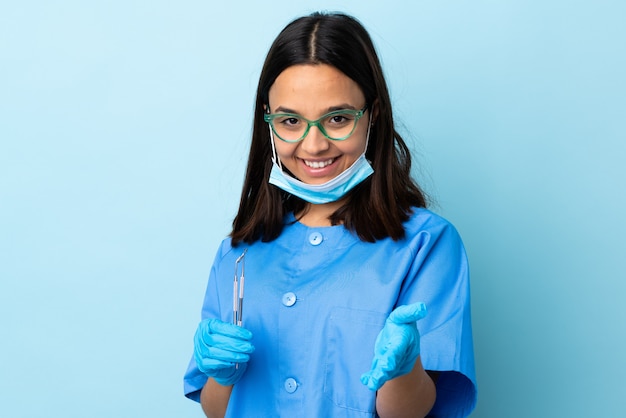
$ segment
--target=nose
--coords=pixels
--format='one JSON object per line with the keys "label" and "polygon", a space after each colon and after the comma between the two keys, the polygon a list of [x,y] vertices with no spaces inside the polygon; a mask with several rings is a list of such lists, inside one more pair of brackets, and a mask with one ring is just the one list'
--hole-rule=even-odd
{"label": "nose", "polygon": [[316,155],[320,154],[329,149],[330,145],[330,141],[325,137],[317,126],[311,126],[308,133],[305,137],[300,144],[301,149],[311,155]]}

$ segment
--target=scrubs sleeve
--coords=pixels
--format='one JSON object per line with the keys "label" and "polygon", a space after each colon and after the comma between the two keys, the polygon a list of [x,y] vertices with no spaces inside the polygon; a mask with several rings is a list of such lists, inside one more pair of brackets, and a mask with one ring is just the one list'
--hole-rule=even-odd
{"label": "scrubs sleeve", "polygon": [[467,257],[462,241],[456,229],[444,219],[435,215],[420,227],[413,240],[415,257],[401,294],[400,301],[406,303],[424,301],[428,310],[428,315],[417,323],[421,336],[421,361],[426,370],[438,372],[436,402],[429,416],[436,417],[467,417],[475,407],[477,395],[470,311],[469,272]]}
{"label": "scrubs sleeve", "polygon": [[[219,295],[217,289],[217,273],[218,267],[223,256],[231,246],[224,241],[217,252],[209,277],[204,299],[201,315],[201,319],[212,318],[221,318],[219,307]],[[186,373],[184,376],[184,393],[186,397],[200,403],[200,392],[208,379],[206,375],[199,370],[192,354]]]}

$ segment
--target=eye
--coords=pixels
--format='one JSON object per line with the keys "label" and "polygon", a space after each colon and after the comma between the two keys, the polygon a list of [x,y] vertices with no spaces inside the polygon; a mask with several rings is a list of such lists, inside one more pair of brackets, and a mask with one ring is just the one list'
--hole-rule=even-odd
{"label": "eye", "polygon": [[282,126],[286,128],[293,128],[297,127],[301,124],[301,120],[299,118],[292,116],[285,116],[283,117],[277,118],[277,122]]}
{"label": "eye", "polygon": [[343,115],[338,115],[334,116],[329,120],[333,123],[340,123],[345,121],[348,119]]}
{"label": "eye", "polygon": [[353,115],[340,113],[339,114],[335,114],[330,116],[327,120],[328,125],[344,125],[351,122],[354,118],[353,119]]}

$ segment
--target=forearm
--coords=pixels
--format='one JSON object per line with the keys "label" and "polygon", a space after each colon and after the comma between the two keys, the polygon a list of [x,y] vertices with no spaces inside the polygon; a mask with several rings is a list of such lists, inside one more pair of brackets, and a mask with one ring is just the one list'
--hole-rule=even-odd
{"label": "forearm", "polygon": [[420,357],[418,357],[411,372],[388,381],[377,391],[376,407],[378,415],[382,418],[401,418],[408,417],[415,418],[417,417],[422,418],[426,416],[434,404],[436,395],[435,385],[430,377],[423,368]]}
{"label": "forearm", "polygon": [[203,388],[201,392],[200,400],[203,411],[208,418],[224,418],[232,390],[232,385],[228,386],[223,386],[219,384],[211,378],[209,379]]}

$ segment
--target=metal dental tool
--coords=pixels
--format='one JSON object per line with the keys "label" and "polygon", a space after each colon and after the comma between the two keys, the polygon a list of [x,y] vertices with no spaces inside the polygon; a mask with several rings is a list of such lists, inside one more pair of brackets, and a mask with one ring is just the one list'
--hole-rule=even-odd
{"label": "metal dental tool", "polygon": [[[242,326],[242,313],[244,293],[244,283],[245,279],[244,275],[245,265],[244,259],[247,249],[245,249],[243,253],[236,259],[235,266],[233,288],[233,325]],[[241,264],[241,275],[239,278],[239,264]],[[235,363],[235,368],[239,369],[239,363]]]}
{"label": "metal dental tool", "polygon": [[[245,249],[243,253],[237,258],[235,262],[235,266],[233,290],[233,324],[238,326],[242,326],[242,313],[244,293],[244,277],[245,263],[244,259],[247,249]],[[241,263],[241,276],[238,275],[239,271],[239,266]]]}

